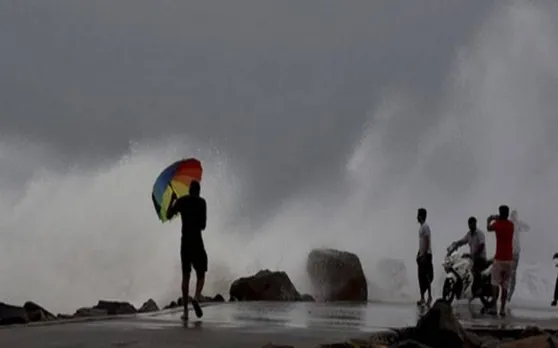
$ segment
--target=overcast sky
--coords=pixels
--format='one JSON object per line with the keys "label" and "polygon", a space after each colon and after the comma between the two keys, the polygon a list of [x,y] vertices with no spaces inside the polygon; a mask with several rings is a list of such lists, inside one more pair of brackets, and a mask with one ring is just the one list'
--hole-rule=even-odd
{"label": "overcast sky", "polygon": [[408,128],[397,141],[418,137],[433,119],[444,80],[457,50],[469,41],[492,8],[491,1],[432,0],[428,1],[220,1],[38,1],[4,1],[0,3],[0,131],[2,136],[33,140],[52,149],[52,156],[63,163],[116,158],[126,151],[130,141],[149,141],[179,134],[222,147],[232,157],[249,163],[258,196],[277,196],[320,178],[334,178],[339,166],[353,148],[372,109],[378,104],[385,90],[396,89],[406,91],[416,99],[416,114],[402,120],[400,127]]}
{"label": "overcast sky", "polygon": [[[320,245],[357,252],[370,278],[382,258],[403,258],[409,270],[415,267],[416,207],[428,207],[435,255],[442,255],[449,242],[464,235],[468,216],[477,216],[479,225],[503,203],[510,204],[532,228],[532,235],[522,239],[522,261],[551,265],[544,278],[550,297],[556,274],[550,259],[558,242],[554,220],[558,198],[558,140],[558,0],[319,0],[245,1],[95,0],[0,0],[0,213],[0,293],[18,302],[31,298],[51,309],[63,304],[75,308],[105,297],[164,298],[180,287],[176,243],[176,225],[161,225],[153,212],[150,194],[152,180],[179,143],[185,157],[197,148],[221,151],[227,162],[221,167],[221,156],[207,155],[203,193],[208,200],[209,215],[207,241],[211,270],[207,288],[215,290],[216,282],[243,276],[253,267],[286,270],[296,280],[305,279],[302,263],[310,249]],[[41,171],[44,166],[63,172],[69,167],[97,169],[61,176]],[[140,143],[128,162],[117,162],[130,151],[130,142]],[[37,178],[22,188],[21,183],[38,170]],[[540,293],[527,291],[524,298],[542,297]],[[494,236],[487,236],[488,246],[493,250]],[[536,286],[523,283],[518,290]]]}

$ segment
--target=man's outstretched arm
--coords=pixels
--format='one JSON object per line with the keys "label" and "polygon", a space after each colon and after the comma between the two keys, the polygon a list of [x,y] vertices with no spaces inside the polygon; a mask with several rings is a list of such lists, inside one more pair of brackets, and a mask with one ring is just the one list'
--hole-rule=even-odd
{"label": "man's outstretched arm", "polygon": [[456,241],[452,242],[447,251],[448,251],[448,254],[455,251],[456,250],[467,243],[468,241],[468,233],[469,235],[468,231],[465,236],[462,238]]}
{"label": "man's outstretched arm", "polygon": [[468,237],[469,233],[467,232],[465,236],[461,239],[457,241],[454,242],[455,247],[456,249],[468,243]]}
{"label": "man's outstretched arm", "polygon": [[487,222],[487,231],[489,232],[493,232],[495,231],[494,224],[492,222],[498,218],[494,215],[492,215],[488,217]]}

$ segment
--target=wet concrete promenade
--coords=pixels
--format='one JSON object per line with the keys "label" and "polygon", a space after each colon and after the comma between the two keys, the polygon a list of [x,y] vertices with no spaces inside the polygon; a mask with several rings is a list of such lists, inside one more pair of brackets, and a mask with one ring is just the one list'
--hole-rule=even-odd
{"label": "wet concrete promenade", "polygon": [[[414,304],[406,303],[370,303],[363,305],[349,304],[289,303],[234,303],[212,304],[204,307],[204,316],[199,320],[191,312],[189,324],[185,327],[180,320],[181,310],[169,310],[147,315],[126,316],[104,320],[80,321],[58,325],[36,325],[5,328],[0,329],[0,347],[200,347],[261,347],[268,343],[292,345],[296,347],[312,347],[320,343],[342,341],[352,338],[363,338],[374,332],[391,328],[415,325],[421,313]],[[479,315],[480,306],[459,304],[454,306],[454,311],[465,327],[514,328],[535,324],[545,328],[558,328],[558,310],[549,306],[528,304],[511,306],[508,317],[501,319]]]}

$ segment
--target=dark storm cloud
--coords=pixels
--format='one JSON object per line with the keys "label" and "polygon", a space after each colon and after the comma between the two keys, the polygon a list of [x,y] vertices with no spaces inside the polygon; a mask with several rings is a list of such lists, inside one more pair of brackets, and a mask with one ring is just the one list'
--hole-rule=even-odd
{"label": "dark storm cloud", "polygon": [[127,149],[129,141],[157,139],[174,134],[184,134],[226,148],[230,155],[250,164],[258,197],[279,195],[290,185],[295,189],[312,181],[334,178],[338,167],[358,137],[370,110],[378,103],[384,89],[403,89],[411,92],[419,102],[417,114],[401,121],[407,123],[410,141],[421,132],[417,122],[428,122],[456,49],[467,42],[490,9],[489,1],[344,1],[282,2],[240,1],[204,2],[166,1],[7,1],[0,3],[0,107],[0,133],[14,134],[50,144],[65,161],[118,156]]}

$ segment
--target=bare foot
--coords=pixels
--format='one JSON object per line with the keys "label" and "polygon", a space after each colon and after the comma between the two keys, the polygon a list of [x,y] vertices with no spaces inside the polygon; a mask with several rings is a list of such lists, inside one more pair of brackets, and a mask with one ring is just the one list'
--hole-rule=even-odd
{"label": "bare foot", "polygon": [[193,299],[192,301],[192,305],[194,309],[194,311],[197,317],[200,318],[203,316],[203,312],[197,300]]}

